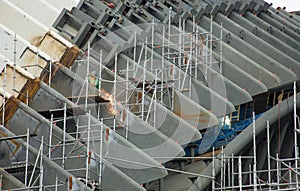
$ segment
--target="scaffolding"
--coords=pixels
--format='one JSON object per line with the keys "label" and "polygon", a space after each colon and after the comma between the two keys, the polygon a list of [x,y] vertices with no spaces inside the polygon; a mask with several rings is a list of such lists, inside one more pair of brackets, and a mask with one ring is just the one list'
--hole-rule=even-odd
{"label": "scaffolding", "polygon": [[[85,110],[87,109],[88,87],[88,83],[99,89],[97,95],[105,98],[111,102],[108,103],[98,103],[98,109],[103,104],[111,104],[111,109],[113,116],[104,119],[104,123],[115,130],[118,125],[125,129],[125,138],[128,139],[128,113],[132,112],[155,128],[156,128],[156,104],[159,103],[174,112],[174,92],[177,90],[190,97],[192,96],[193,79],[203,81],[207,80],[208,68],[212,68],[213,64],[217,63],[220,68],[219,73],[222,73],[222,56],[219,61],[214,61],[213,54],[213,44],[219,43],[220,53],[222,50],[222,38],[216,40],[212,35],[212,25],[211,31],[200,33],[198,29],[194,17],[193,22],[193,32],[186,32],[185,25],[186,21],[179,17],[179,28],[174,28],[169,21],[167,27],[160,27],[153,20],[150,26],[151,27],[143,42],[137,40],[137,31],[134,32],[132,48],[133,52],[132,58],[125,60],[125,67],[118,64],[120,57],[123,53],[115,54],[113,64],[107,67],[114,73],[109,75],[114,79],[105,79],[103,69],[107,72],[107,68],[103,63],[102,49],[99,53],[95,53],[90,47],[90,43],[88,43],[88,50],[85,58],[75,61],[78,66],[81,62],[87,64],[86,74],[83,76],[84,84],[79,94],[86,97]],[[99,55],[96,66],[90,69],[90,55]],[[200,77],[201,66],[205,66],[204,79]],[[169,15],[169,20],[172,17],[170,8]],[[114,121],[110,126],[108,121]],[[149,96],[149,100],[146,100],[146,96]],[[87,95],[82,95],[84,91]],[[220,32],[222,37],[222,28]],[[150,116],[154,116],[151,120]]]}
{"label": "scaffolding", "polygon": [[[90,123],[91,114],[88,110],[88,123],[85,125],[76,125],[76,132],[67,133],[76,138],[72,140],[66,139],[66,129],[68,117],[66,103],[63,108],[49,111],[54,112],[63,111],[63,116],[54,118],[51,114],[49,134],[49,143],[45,142],[42,135],[40,145],[36,159],[34,164],[30,164],[28,160],[28,148],[31,136],[28,129],[26,135],[15,137],[9,137],[12,139],[22,138],[26,137],[26,150],[24,175],[26,188],[18,189],[12,189],[10,190],[40,189],[46,188],[56,188],[63,185],[57,178],[55,185],[44,185],[43,180],[44,176],[43,167],[43,155],[45,155],[63,168],[65,168],[65,160],[69,160],[73,158],[83,158],[85,161],[85,167],[82,168],[74,167],[74,169],[66,169],[70,173],[80,172],[85,175],[81,180],[87,185],[93,184],[97,188],[101,189],[103,158],[103,129],[104,120],[98,112],[98,118],[100,121],[100,128],[92,129],[90,128],[96,125]],[[294,82],[294,97],[293,101],[294,105],[293,117],[294,125],[294,143],[295,157],[281,159],[277,153],[274,157],[270,153],[270,130],[269,121],[266,121],[267,143],[267,153],[268,169],[262,170],[257,170],[256,145],[255,113],[253,113],[253,156],[243,156],[225,155],[222,147],[220,155],[215,155],[215,148],[212,152],[212,157],[202,157],[198,156],[192,157],[176,157],[173,159],[204,160],[212,160],[212,174],[208,177],[200,174],[187,172],[188,171],[167,168],[169,171],[187,174],[199,177],[207,178],[211,179],[212,185],[212,190],[243,190],[247,189],[260,190],[264,189],[275,190],[299,190],[299,184],[298,179],[299,171],[298,162],[299,158],[298,153],[297,137],[299,132],[299,125],[296,107],[296,82]],[[52,137],[59,138],[53,134],[53,125],[62,121],[63,136],[58,141],[53,142]],[[221,160],[220,180],[216,178],[215,165],[215,160]],[[99,154],[91,151],[91,145],[94,145],[98,140],[100,144]],[[80,155],[72,155],[73,151],[78,150],[83,144],[86,148],[86,151]],[[242,163],[249,159],[254,160],[247,169],[243,169]],[[61,157],[53,157],[52,153],[61,147]],[[97,172],[90,169],[91,159],[97,164]],[[267,174],[267,179],[263,179],[257,176],[258,173],[263,174]],[[114,90],[118,81],[116,77],[114,78]],[[34,177],[33,175],[36,170],[39,170],[38,176]],[[97,180],[91,180],[91,176],[97,177]],[[66,147],[71,148],[70,152],[66,152]],[[115,69],[115,77],[119,71]],[[272,167],[270,163],[274,163],[277,165]],[[32,167],[31,172],[29,172],[29,167]],[[129,163],[134,163],[131,161],[125,161]],[[246,185],[244,178],[247,178]],[[103,73],[100,69],[99,74]],[[128,84],[129,80],[124,81]],[[127,69],[128,65],[129,61],[127,61]]]}
{"label": "scaffolding", "polygon": [[[267,151],[266,155],[267,161],[267,168],[261,170],[257,170],[257,150],[255,118],[255,114],[253,111],[253,119],[252,130],[253,134],[252,141],[253,139],[252,155],[243,156],[239,155],[236,156],[232,155],[225,155],[222,148],[220,155],[213,155],[212,162],[212,173],[211,186],[212,190],[284,190],[299,190],[299,182],[298,180],[300,173],[298,165],[298,160],[299,160],[297,143],[299,131],[299,124],[296,106],[296,82],[294,82],[293,112],[294,140],[294,156],[290,156],[289,158],[280,158],[279,153],[271,154],[271,137],[269,120],[266,121],[266,126],[265,130],[266,134],[266,145]],[[220,167],[220,173],[218,177],[215,171],[215,166],[218,159]],[[243,166],[244,163],[249,165],[248,167]],[[250,165],[248,160],[252,161]]]}
{"label": "scaffolding", "polygon": [[[88,51],[86,59],[76,61],[87,63],[86,78],[85,76],[77,101],[74,103],[79,103],[81,96],[85,98],[84,105],[84,109],[88,114],[88,123],[84,125],[79,125],[79,118],[77,121],[76,128],[76,132],[67,132],[67,122],[70,118],[67,114],[67,106],[65,103],[63,108],[50,110],[50,113],[62,113],[63,116],[51,114],[48,143],[41,136],[41,140],[36,139],[40,144],[35,162],[31,165],[29,158],[30,135],[28,129],[26,135],[20,137],[21,138],[26,137],[26,150],[25,161],[17,164],[24,164],[24,179],[25,188],[11,189],[9,190],[16,190],[37,189],[42,190],[46,188],[58,190],[58,187],[73,183],[70,179],[68,183],[62,182],[56,174],[56,180],[54,185],[45,185],[44,178],[44,172],[43,157],[46,156],[71,174],[84,175],[78,179],[87,185],[95,187],[100,190],[102,186],[103,146],[103,139],[104,123],[112,118],[105,118],[101,117],[99,109],[97,118],[100,122],[100,127],[90,129],[99,125],[90,123],[91,113],[88,106],[89,91],[90,77],[90,45],[88,45]],[[130,60],[127,60],[126,70],[118,70],[117,66],[118,60],[118,54],[115,55],[114,75],[113,82],[102,78],[103,71],[102,58],[102,52],[100,52],[99,67],[98,96],[102,96],[106,97],[102,89],[102,83],[111,83],[113,88],[112,96],[109,100],[113,107],[113,125],[108,127],[114,130],[121,125],[125,126],[125,138],[128,139],[129,124],[128,126],[129,117],[128,112],[136,113],[142,119],[156,127],[156,107],[157,101],[166,106],[172,109],[174,103],[166,103],[163,96],[167,93],[169,97],[173,97],[171,89],[176,88],[174,83],[182,79],[175,79],[175,73],[179,73],[182,68],[172,65],[165,67],[165,59],[171,60],[177,57],[171,57],[171,46],[177,46],[170,43],[171,34],[169,29],[168,40],[168,44],[165,43],[166,35],[165,27],[163,30],[163,42],[161,45],[154,45],[154,34],[150,44],[147,40],[141,45],[144,50],[144,62],[141,61],[143,51],[140,52],[138,61],[134,60],[134,64],[131,69],[129,65]],[[155,46],[162,47],[161,67],[154,68],[153,60],[154,50]],[[191,63],[192,52],[192,48],[186,51],[185,43],[192,45],[192,38],[190,38],[191,42],[182,43],[183,53],[177,58],[183,61],[188,51],[190,55],[187,63]],[[85,160],[85,166],[81,167],[74,166],[73,168],[66,167],[66,161],[71,159],[81,160]],[[61,122],[62,137],[54,134],[53,128]],[[91,145],[95,145],[99,140],[100,145],[99,154],[92,152]],[[201,177],[200,174],[186,172],[181,170],[167,169],[170,171],[184,173]],[[148,80],[147,73],[148,69],[156,74],[153,79]],[[124,105],[123,113],[121,118],[117,118],[118,108]],[[95,162],[97,167],[97,171],[90,170],[90,166],[91,160]],[[137,69],[139,65],[143,65],[143,71],[141,76],[137,76]],[[36,59],[36,64],[24,67],[40,67],[38,64],[39,54],[37,50]],[[48,85],[51,86],[51,76],[52,60],[50,60],[49,77]],[[140,92],[134,102],[130,102],[132,96],[135,91]],[[150,104],[146,105],[145,96],[150,94],[151,99]],[[189,36],[191,33],[183,33],[178,35],[184,42],[184,36]],[[125,72],[127,78],[119,78],[118,75]],[[147,55],[150,46],[151,54],[150,63],[147,56]],[[185,72],[185,78],[192,77],[190,73]],[[86,151],[76,152],[84,146],[86,147]],[[118,100],[125,92],[125,100]],[[133,80],[129,78],[130,71],[135,78]],[[150,114],[154,115],[154,120],[150,121]],[[121,88],[121,93],[117,94],[117,88]],[[28,106],[28,92],[25,99]],[[129,87],[129,83],[134,84],[132,89]],[[13,79],[17,77],[14,69]],[[6,80],[6,76],[3,87],[5,91]],[[71,135],[74,139],[67,138],[67,135]],[[171,79],[166,77],[169,72]],[[165,49],[168,49],[168,54],[165,54]],[[36,171],[38,171],[38,176],[34,176]],[[5,100],[4,98],[3,108],[5,108]],[[16,140],[18,137],[9,137]],[[6,75],[6,63],[4,75]],[[131,160],[125,162],[134,163]],[[117,161],[123,159],[113,159]],[[140,110],[135,111],[136,107]],[[153,33],[155,24],[153,24]],[[14,91],[16,91],[14,82]],[[126,84],[124,89],[123,83]],[[72,188],[72,185],[67,186]],[[191,68],[192,64],[188,66]]]}
{"label": "scaffolding", "polygon": [[[51,121],[49,141],[47,145],[48,149],[48,157],[52,160],[61,165],[61,167],[65,169],[72,174],[79,174],[84,176],[79,177],[81,182],[85,183],[88,187],[92,187],[97,190],[101,190],[102,184],[102,177],[103,155],[102,157],[103,149],[103,133],[104,129],[103,124],[103,119],[100,119],[101,121],[100,125],[91,123],[91,111],[86,112],[88,117],[87,124],[83,125],[79,125],[80,123],[77,118],[76,131],[67,133],[67,121],[69,117],[67,115],[67,105],[65,104],[63,108],[59,109],[51,110],[53,112],[63,111],[63,116],[55,118],[51,115]],[[52,137],[58,138],[52,134],[53,129],[53,125],[58,123],[63,121],[63,137],[57,142],[53,144]],[[86,165],[79,168],[76,166],[66,168],[65,166],[66,160],[84,160]],[[61,157],[51,157],[52,153],[56,150],[62,149]],[[96,171],[90,168],[91,162],[95,163],[96,167]],[[99,153],[95,150],[95,146],[99,141]],[[73,139],[67,138],[66,137],[67,134],[73,137]],[[83,145],[87,150],[82,150]],[[81,151],[78,153],[79,149]]]}
{"label": "scaffolding", "polygon": [[[49,142],[45,142],[42,135],[39,150],[34,164],[29,164],[29,148],[31,136],[28,129],[26,135],[9,138],[14,139],[26,137],[25,176],[25,184],[26,188],[43,190],[44,187],[57,189],[60,184],[65,184],[56,176],[55,185],[44,185],[44,164],[43,159],[44,155],[58,164],[72,174],[81,174],[80,181],[101,191],[102,183],[104,124],[115,131],[121,126],[125,131],[124,136],[128,140],[129,124],[129,112],[133,113],[156,128],[156,110],[157,102],[174,111],[174,91],[177,90],[192,98],[192,91],[193,79],[203,81],[208,80],[208,70],[213,68],[213,64],[218,64],[220,75],[223,71],[222,56],[223,27],[221,23],[220,39],[213,38],[213,18],[211,17],[210,32],[199,33],[194,16],[193,19],[192,32],[186,32],[186,22],[179,18],[179,27],[173,34],[171,30],[172,10],[170,7],[168,27],[163,26],[162,31],[158,32],[154,20],[151,25],[151,41],[146,37],[144,42],[137,42],[137,32],[134,33],[133,54],[133,60],[127,59],[125,69],[118,69],[119,56],[116,52],[112,68],[113,80],[105,79],[103,74],[106,67],[103,63],[102,49],[100,50],[99,67],[94,71],[90,72],[91,52],[90,42],[88,44],[87,55],[84,59],[75,61],[85,63],[87,67],[79,95],[74,103],[79,104],[80,98],[84,97],[84,110],[88,117],[87,124],[82,125],[78,117],[75,132],[67,132],[67,104],[62,108],[49,111],[53,113],[62,111],[63,115],[56,117],[52,114],[50,119]],[[219,155],[215,155],[216,151],[213,147],[211,157],[194,156],[190,157],[172,157],[179,160],[186,159],[191,161],[198,160],[210,160],[212,164],[211,176],[204,176],[198,173],[193,173],[181,170],[165,168],[169,171],[210,179],[212,190],[243,190],[247,189],[260,190],[266,188],[270,190],[299,190],[298,149],[297,138],[299,131],[296,107],[296,82],[294,85],[294,157],[282,160],[279,155],[272,156],[270,150],[270,130],[269,121],[267,121],[267,152],[268,170],[257,170],[257,155],[255,117],[253,112],[253,156],[243,156],[225,155],[222,147]],[[91,113],[89,109],[90,83],[98,89],[97,96],[106,98],[109,102],[97,103],[98,107],[97,118],[100,124],[91,124]],[[73,159],[84,160],[84,167],[66,168],[66,161]],[[111,104],[111,116],[107,117],[101,116],[101,104]],[[58,123],[62,123],[62,137],[53,134],[53,127]],[[220,59],[214,62],[213,52],[217,42],[219,42]],[[220,179],[216,178],[215,164],[216,160],[221,160],[221,170]],[[14,42],[14,66],[13,87],[15,90],[16,46],[16,36]],[[24,66],[24,68],[31,67],[39,67],[39,51],[36,49],[36,64]],[[254,160],[247,169],[243,169],[243,162],[249,159]],[[50,59],[49,76],[48,86],[51,86],[52,59]],[[6,64],[5,62],[4,81],[3,87],[5,96],[6,84]],[[96,172],[90,168],[92,160],[97,165]],[[262,179],[256,175],[260,173],[267,174],[267,179]],[[92,151],[95,146],[99,141],[99,153]],[[160,66],[154,65],[154,59],[159,57]],[[105,91],[105,84],[109,84],[110,92]],[[2,175],[0,175],[0,191],[2,184]],[[204,79],[199,75],[202,68]],[[36,170],[39,170],[38,176],[34,176]],[[4,126],[5,108],[2,121]],[[157,39],[162,44],[154,44]],[[3,104],[3,109],[6,102],[4,95]],[[53,152],[62,150],[54,156]],[[28,106],[28,92],[26,96]],[[151,101],[145,99],[147,95]],[[67,138],[68,134],[74,138]],[[244,177],[248,179],[245,184]],[[10,189],[14,191],[23,189]],[[154,51],[159,48],[159,53]],[[271,166],[272,161],[276,166]],[[138,56],[138,48],[141,48]],[[150,115],[154,116],[152,121]],[[82,147],[86,147],[83,152]],[[114,160],[124,160],[120,158]],[[124,161],[130,163],[134,161]],[[33,168],[29,171],[29,167]],[[148,165],[139,163],[141,165]]]}
{"label": "scaffolding", "polygon": [[[8,166],[3,169],[9,172],[15,171],[24,173],[24,188],[10,188],[15,191],[20,190],[37,189],[41,190],[48,189],[58,190],[58,187],[67,187],[72,191],[73,183],[72,179],[67,182],[58,179],[57,173],[56,176],[55,185],[46,185],[43,181],[45,177],[44,172],[43,158],[46,156],[53,161],[58,164],[64,169],[72,174],[85,174],[85,177],[78,177],[80,181],[87,185],[87,186],[96,190],[101,190],[102,184],[102,171],[103,165],[102,154],[103,122],[99,130],[91,130],[90,115],[89,116],[88,124],[84,126],[78,126],[77,129],[83,129],[82,131],[78,130],[70,135],[80,133],[80,138],[71,140],[66,138],[66,129],[63,130],[63,136],[60,141],[54,143],[53,138],[57,139],[59,137],[52,133],[53,129],[53,125],[60,121],[66,124],[66,106],[60,110],[64,111],[64,118],[53,118],[53,113],[51,116],[51,124],[49,132],[49,143],[45,142],[42,135],[41,140],[35,138],[40,144],[36,158],[33,164],[29,162],[29,149],[31,136],[32,137],[37,135],[30,133],[28,128],[26,135],[21,135],[10,137],[4,137],[0,139],[0,141],[9,141],[19,139],[26,139],[25,161],[14,162],[9,166]],[[86,166],[81,168],[75,166],[72,168],[66,168],[65,165],[66,160],[73,160],[71,159],[80,160],[86,160]],[[100,145],[100,155],[92,151],[89,144],[95,144],[95,141],[99,141]],[[90,169],[91,161],[97,164],[97,171],[95,171]],[[77,151],[84,146],[86,147],[86,151],[79,154]],[[61,157],[57,152],[57,150],[62,150]],[[71,148],[70,152],[66,152],[66,148]],[[91,178],[91,176],[98,177],[96,180]],[[100,134],[100,137],[95,137],[95,134]],[[1,189],[2,182],[0,178],[0,187]],[[56,152],[55,156],[53,157],[53,152]]]}

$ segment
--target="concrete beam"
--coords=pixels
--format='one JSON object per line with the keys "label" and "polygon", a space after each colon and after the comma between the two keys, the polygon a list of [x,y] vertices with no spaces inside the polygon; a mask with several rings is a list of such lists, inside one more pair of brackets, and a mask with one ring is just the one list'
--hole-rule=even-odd
{"label": "concrete beam", "polygon": [[[235,22],[229,19],[223,15],[219,13],[220,14],[217,14],[214,20],[219,24],[223,23],[223,27],[237,36],[240,36],[242,40],[246,42],[275,60],[280,64],[284,66],[294,72],[296,75],[300,73],[300,66],[298,61],[292,58],[279,50],[275,47],[271,46],[270,44],[254,35],[254,34],[250,32],[242,26],[238,26],[238,23]],[[242,19],[241,15],[238,18],[237,14],[232,13],[231,15],[235,15],[237,19]],[[246,24],[245,20],[244,23]]]}
{"label": "concrete beam", "polygon": [[[225,37],[223,40],[225,42],[230,46],[237,50],[249,58],[268,70],[269,71],[273,73],[273,75],[278,76],[280,79],[280,84],[278,85],[285,85],[290,83],[297,79],[297,77],[294,72],[291,71],[287,68],[283,66],[275,60],[259,51],[256,48],[245,42],[239,37],[231,33],[223,27],[223,35],[224,33]],[[200,24],[200,26],[204,27],[207,30],[211,29],[210,28],[210,19],[206,17],[202,17]],[[221,27],[217,23],[213,22],[213,30],[214,36],[215,34],[218,39],[220,36],[220,31]],[[229,36],[230,34],[230,39],[226,38],[226,35]]]}
{"label": "concrete beam", "polygon": [[292,47],[293,48],[298,51],[300,51],[300,42],[295,39],[287,34],[284,26],[281,26],[279,29],[275,27],[272,27],[268,22],[257,16],[256,16],[249,12],[246,12],[244,16],[246,18],[250,21],[255,25],[263,30],[268,32],[269,34],[274,36],[276,38],[281,41],[288,46]]}
{"label": "concrete beam", "polygon": [[[287,56],[294,59],[295,61],[300,60],[300,56],[298,50],[293,48],[274,36],[260,28],[255,24],[250,21],[244,17],[242,17],[236,13],[234,12],[232,12],[229,16],[230,19],[241,26],[242,26],[250,32],[251,32],[256,36],[260,38],[267,43],[279,50]],[[253,16],[250,12],[249,14],[252,16]]]}

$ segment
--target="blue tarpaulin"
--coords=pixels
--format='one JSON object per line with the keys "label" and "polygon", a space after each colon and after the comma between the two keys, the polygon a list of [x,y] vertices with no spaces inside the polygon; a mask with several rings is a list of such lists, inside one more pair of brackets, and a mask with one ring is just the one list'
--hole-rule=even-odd
{"label": "blue tarpaulin", "polygon": [[[206,132],[202,134],[203,138],[203,139],[190,143],[185,147],[185,150],[186,156],[191,156],[191,151],[190,147],[192,146],[195,147],[195,155],[198,155],[212,150],[213,146],[215,148],[219,148],[226,145],[231,141],[242,131],[250,125],[253,121],[252,117],[251,117],[244,120],[234,123],[229,126],[230,125],[221,125],[218,127],[211,127],[215,129],[209,133]],[[255,119],[257,119],[264,113],[262,113],[255,116]],[[220,130],[218,131],[216,133],[216,130]]]}

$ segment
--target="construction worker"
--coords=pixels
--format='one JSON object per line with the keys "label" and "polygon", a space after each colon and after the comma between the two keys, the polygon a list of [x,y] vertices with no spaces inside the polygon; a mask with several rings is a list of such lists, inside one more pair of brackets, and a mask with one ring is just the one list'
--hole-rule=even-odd
{"label": "construction worker", "polygon": [[95,72],[92,72],[88,79],[89,83],[91,84],[98,89],[99,89],[99,84],[100,86],[99,80],[95,74]]}

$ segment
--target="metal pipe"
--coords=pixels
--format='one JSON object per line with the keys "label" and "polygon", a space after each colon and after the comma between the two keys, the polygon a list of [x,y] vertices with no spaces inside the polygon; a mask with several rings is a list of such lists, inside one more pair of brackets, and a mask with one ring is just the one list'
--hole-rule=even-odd
{"label": "metal pipe", "polygon": [[163,34],[162,49],[162,60],[161,64],[162,62],[161,71],[161,90],[160,94],[161,92],[160,98],[161,96],[160,100],[161,98],[161,102],[163,105],[163,90],[164,92],[163,88],[164,74],[164,63],[165,57],[164,59],[165,55],[164,53],[165,49],[164,47],[165,45],[165,26],[163,26]]}
{"label": "metal pipe", "polygon": [[37,47],[36,52],[36,63],[35,67],[36,65],[35,77],[40,77],[38,76],[39,64],[39,51]]}
{"label": "metal pipe", "polygon": [[5,50],[5,58],[4,65],[5,63],[4,70],[4,75],[3,90],[4,94],[3,92],[4,95],[3,96],[2,115],[2,124],[4,127],[5,123],[5,116],[6,100],[6,89],[7,83],[6,85],[7,81],[7,65],[8,61],[7,54],[8,48],[6,43]]}
{"label": "metal pipe", "polygon": [[145,93],[146,89],[145,91],[146,83],[145,85],[146,81],[146,77],[147,61],[147,55],[148,45],[147,38],[146,36],[145,45],[145,50],[144,55],[145,53],[144,57],[145,55],[143,70],[143,77],[142,92],[142,109],[141,116],[144,121],[144,117],[145,103]]}
{"label": "metal pipe", "polygon": [[89,73],[90,57],[90,42],[88,42],[88,48],[87,55],[88,53],[87,58],[87,65],[86,76],[85,80],[86,84],[85,101],[85,111],[87,111],[88,99],[89,83]]}
{"label": "metal pipe", "polygon": [[157,87],[158,89],[157,84],[157,77],[158,73],[157,75],[157,70],[155,70],[155,84],[154,89],[155,87],[154,92],[155,98],[154,107],[154,111],[153,122],[154,120],[153,124],[154,122],[153,126],[155,130],[156,129],[157,121],[157,116],[156,112],[157,108]]}
{"label": "metal pipe", "polygon": [[[181,25],[182,23],[182,19],[180,15],[179,20],[179,35],[178,42],[179,48],[178,63],[179,68],[181,71],[181,67],[182,63],[181,64],[182,58],[182,35],[183,33]],[[180,89],[181,85],[180,87],[181,83],[181,76],[179,70],[178,72],[178,79],[179,77],[178,84],[178,88],[176,89]]]}
{"label": "metal pipe", "polygon": [[161,178],[159,180],[159,191],[164,191],[164,180],[165,179]]}
{"label": "metal pipe", "polygon": [[[289,183],[292,183],[293,182],[292,177],[292,171],[290,170],[288,171],[289,177]],[[289,166],[292,166],[291,162],[289,162]],[[290,184],[289,188],[292,188],[292,184]],[[296,184],[296,189],[298,187]],[[297,175],[298,174],[294,175],[297,176]]]}
{"label": "metal pipe", "polygon": [[280,190],[280,171],[279,171],[281,164],[280,166],[279,160],[278,153],[276,153],[276,166],[277,180],[277,190]]}
{"label": "metal pipe", "polygon": [[251,172],[252,168],[250,163],[249,165],[249,173],[245,172],[249,175],[249,184],[252,185],[252,175],[251,177],[252,173],[251,175],[252,170]]}
{"label": "metal pipe", "polygon": [[78,139],[79,131],[79,117],[76,121],[76,134],[75,139],[77,140]]}
{"label": "metal pipe", "polygon": [[187,78],[187,76],[189,71],[189,82],[188,86],[189,96],[191,99],[191,87],[192,83],[191,74],[192,55],[192,38],[191,36],[190,41],[189,47],[190,45],[190,50],[188,59],[185,71],[183,80],[182,82],[181,91],[183,91],[186,78]]}
{"label": "metal pipe", "polygon": [[232,155],[231,164],[231,179],[232,183],[231,181],[231,186],[234,186],[235,185],[234,174],[235,173],[234,168],[234,156],[232,152],[231,157]]}
{"label": "metal pipe", "polygon": [[3,183],[2,178],[2,174],[0,174],[0,191],[2,191],[2,185]]}
{"label": "metal pipe", "polygon": [[189,92],[188,90],[189,94],[189,98],[191,98],[192,94],[191,90],[192,88],[192,61],[193,45],[193,34],[190,38],[190,57],[188,63],[189,61]]}
{"label": "metal pipe", "polygon": [[150,103],[148,107],[149,107],[148,110],[145,121],[148,122],[148,121],[150,114],[152,106],[154,101],[154,95],[155,97],[154,93],[151,98],[151,99]]}
{"label": "metal pipe", "polygon": [[269,189],[271,189],[271,167],[270,152],[270,129],[269,120],[267,120],[267,152],[268,168],[268,179]]}
{"label": "metal pipe", "polygon": [[193,28],[192,29],[194,35],[195,33],[195,27],[196,29],[195,20],[195,16],[193,15],[192,17],[193,21],[192,19],[193,23]]}
{"label": "metal pipe", "polygon": [[224,174],[223,181],[223,186],[226,187],[226,176],[227,178],[226,172],[227,168],[226,170],[226,160],[227,160],[223,150],[224,149],[222,145],[222,149],[223,155],[222,153],[223,160],[222,165],[223,163],[223,176]]}
{"label": "metal pipe", "polygon": [[51,123],[50,125],[49,140],[48,156],[49,159],[51,159],[51,151],[52,139],[53,125],[53,114],[51,114],[51,118],[50,123]]}
{"label": "metal pipe", "polygon": [[[281,159],[278,158],[279,163],[280,161],[280,167],[282,163],[286,168],[287,166],[286,170],[287,169],[292,171],[299,176],[300,174],[297,170],[298,169],[293,168],[290,166],[285,162]],[[278,160],[276,158],[272,157],[270,157],[274,160]],[[279,169],[283,169],[285,168],[281,168]]]}
{"label": "metal pipe", "polygon": [[213,41],[213,17],[211,14],[210,21],[210,68],[212,68],[213,56],[213,48],[212,50],[213,45],[212,47]]}
{"label": "metal pipe", "polygon": [[205,78],[207,82],[208,79],[208,45],[209,37],[210,36],[206,35],[206,40],[205,44],[206,42],[205,49]]}
{"label": "metal pipe", "polygon": [[90,153],[90,129],[91,117],[91,113],[89,109],[88,116],[88,122],[87,137],[87,145],[86,152],[87,156],[86,161],[86,167],[85,171],[86,169],[85,173],[86,185],[88,185],[89,172],[90,156],[91,158]]}
{"label": "metal pipe", "polygon": [[97,92],[99,92],[99,96],[100,96],[102,88],[102,62],[103,54],[102,56],[103,53],[101,48],[100,52],[99,63],[99,78],[98,83],[99,81],[99,88],[98,86],[99,91]]}
{"label": "metal pipe", "polygon": [[55,184],[55,191],[58,191],[58,177],[56,173]]}
{"label": "metal pipe", "polygon": [[[230,157],[229,159],[226,159],[228,160],[227,167],[227,178],[228,176],[227,181],[227,186],[230,186],[231,184],[231,168],[230,164],[232,164],[228,161],[230,161]],[[226,165],[226,160],[225,162]]]}
{"label": "metal pipe", "polygon": [[224,158],[223,145],[221,148],[221,168],[220,166],[221,170],[220,172],[221,172],[220,182],[220,186],[222,189],[224,185],[225,186],[223,183],[225,173],[224,175],[224,165],[223,167],[224,163],[224,160],[223,162]]}
{"label": "metal pipe", "polygon": [[171,103],[171,111],[174,111],[174,106],[175,102],[174,104],[175,100],[175,97],[174,99],[175,95],[175,87],[173,86],[174,87],[170,87],[172,92]]}
{"label": "metal pipe", "polygon": [[172,7],[170,7],[169,10],[168,17],[169,15],[168,24],[168,58],[170,61],[170,45],[171,47],[170,42],[171,38],[170,40],[171,34],[171,21]]}
{"label": "metal pipe", "polygon": [[253,166],[253,177],[254,191],[257,191],[257,173],[256,175],[257,168],[256,153],[256,132],[255,123],[256,125],[255,118],[255,112],[253,112],[253,161],[254,159]]}
{"label": "metal pipe", "polygon": [[[294,98],[293,101],[293,105],[294,109],[293,111],[294,127],[294,146],[295,162],[295,168],[298,169],[298,148],[297,137],[298,129],[297,124],[298,126],[297,119],[297,94],[296,85],[296,81],[294,81],[293,92],[294,93],[293,98]],[[297,191],[299,190],[298,187],[298,175],[295,175],[296,185],[296,189]]]}
{"label": "metal pipe", "polygon": [[43,187],[43,179],[44,175],[43,170],[43,141],[44,143],[43,139],[43,135],[41,138],[41,149],[40,153],[41,151],[40,160],[40,171],[39,186],[39,191],[43,191],[44,190]]}
{"label": "metal pipe", "polygon": [[[137,63],[136,62],[136,50],[137,38],[137,34],[135,29],[134,36],[134,48],[133,59],[134,63]],[[135,68],[136,64],[135,64],[133,66],[133,68],[134,66],[133,71],[135,71]]]}
{"label": "metal pipe", "polygon": [[155,26],[155,22],[153,18],[152,23],[152,28],[151,33],[152,31],[151,46],[152,46],[151,49],[151,67],[150,68],[152,73],[153,71],[153,61],[154,47],[154,42],[155,34],[154,36]]}
{"label": "metal pipe", "polygon": [[198,79],[198,58],[199,52],[198,48],[199,38],[198,30],[197,30],[194,35],[196,36],[195,39],[195,73],[194,78],[197,79]]}
{"label": "metal pipe", "polygon": [[103,118],[101,118],[100,125],[100,132],[101,130],[100,135],[100,154],[99,152],[100,158],[100,162],[99,162],[100,164],[99,169],[100,167],[99,171],[100,169],[99,174],[99,182],[101,189],[102,187],[102,174],[103,158]]}
{"label": "metal pipe", "polygon": [[66,113],[66,109],[67,111],[66,106],[66,102],[64,105],[64,110],[63,108],[64,113],[63,120],[63,141],[62,156],[62,168],[64,168],[65,162],[65,149],[66,133],[66,116],[67,118]]}
{"label": "metal pipe", "polygon": [[50,58],[49,65],[49,75],[48,84],[51,88],[51,84],[52,72],[52,58]]}
{"label": "metal pipe", "polygon": [[27,129],[27,133],[26,144],[26,152],[25,161],[26,159],[25,164],[25,186],[29,186],[27,185],[28,179],[28,167],[29,149],[28,151],[29,143],[30,133],[29,129]]}
{"label": "metal pipe", "polygon": [[[14,53],[13,51],[14,55],[14,59],[13,57],[14,61],[13,59],[14,64],[14,68],[13,81],[13,89],[15,90],[16,89],[16,52],[17,54],[16,49],[16,45],[17,41],[16,34],[15,32],[14,41]],[[15,96],[15,91],[14,92],[13,90],[13,96]]]}
{"label": "metal pipe", "polygon": [[221,25],[220,38],[220,54],[219,52],[220,58],[220,71],[219,71],[221,75],[223,71],[223,24],[221,21]]}
{"label": "metal pipe", "polygon": [[191,164],[194,164],[195,162],[195,157],[194,159],[195,155],[195,147],[193,146],[190,147],[191,157]]}
{"label": "metal pipe", "polygon": [[114,125],[113,130],[116,131],[116,116],[117,108],[116,110],[117,106],[116,108],[117,104],[116,106],[117,102],[116,100],[117,88],[117,71],[118,59],[118,55],[116,51],[115,56],[115,60],[114,71],[115,69],[114,74],[114,80],[113,91],[114,89],[113,94],[113,105],[114,109],[113,107],[114,113],[114,122],[113,120]]}
{"label": "metal pipe", "polygon": [[37,155],[33,169],[31,175],[29,182],[27,186],[30,187],[31,185],[31,183],[33,179],[37,165],[38,161],[40,157],[40,155],[44,156],[43,155],[41,152],[42,145],[41,144]]}
{"label": "metal pipe", "polygon": [[239,186],[239,190],[242,191],[242,185],[243,187],[242,182],[242,161],[241,156],[239,156],[238,161],[238,170],[239,174],[238,172]]}
{"label": "metal pipe", "polygon": [[126,77],[126,85],[125,89],[126,87],[125,94],[125,100],[126,116],[126,129],[125,136],[126,140],[128,140],[128,136],[129,124],[129,112],[128,99],[129,99],[128,97],[129,81],[128,77],[129,73],[129,60],[127,60],[126,66],[127,64]]}
{"label": "metal pipe", "polygon": [[215,149],[213,146],[212,151],[212,191],[216,190],[215,189],[215,180],[216,182],[215,175],[216,177],[215,172],[215,151],[214,153]]}

